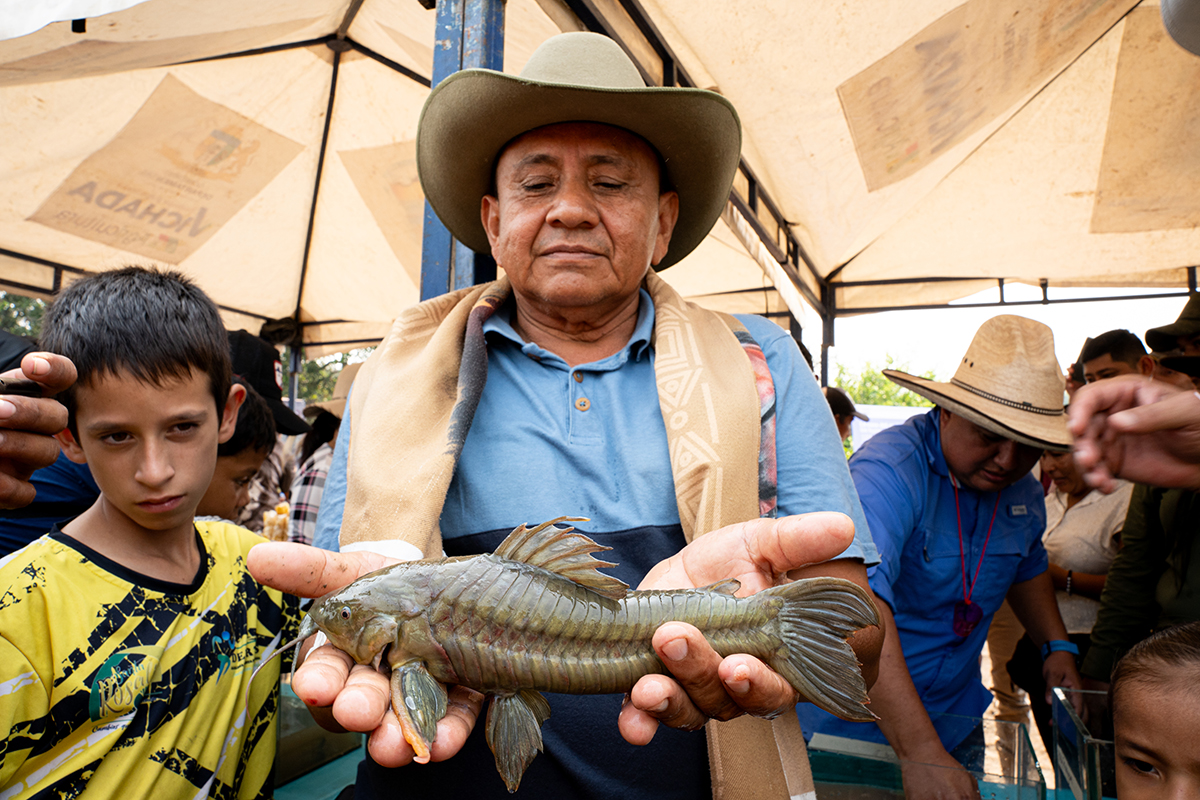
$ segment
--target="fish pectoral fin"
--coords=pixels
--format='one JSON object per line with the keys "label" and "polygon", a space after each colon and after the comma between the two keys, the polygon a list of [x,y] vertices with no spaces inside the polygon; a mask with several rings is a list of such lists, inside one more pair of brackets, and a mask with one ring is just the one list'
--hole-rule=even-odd
{"label": "fish pectoral fin", "polygon": [[541,726],[550,715],[550,706],[541,694],[532,690],[523,690],[514,694],[502,694],[493,696],[489,705],[486,721],[486,739],[495,757],[497,768],[510,793],[515,792],[526,769],[538,752],[543,749]]}
{"label": "fish pectoral fin", "polygon": [[629,586],[615,577],[600,572],[600,568],[611,567],[616,564],[595,559],[589,554],[608,550],[612,548],[598,544],[585,535],[574,533],[572,527],[560,528],[554,524],[561,521],[586,521],[585,518],[560,517],[529,529],[523,524],[512,531],[495,551],[495,555],[546,569],[611,599],[620,600],[627,595]]}
{"label": "fish pectoral fin", "polygon": [[741,582],[736,579],[727,579],[700,588],[700,591],[707,591],[734,596],[741,587]]}
{"label": "fish pectoral fin", "polygon": [[437,724],[447,713],[448,701],[446,689],[431,675],[420,661],[410,661],[394,666],[391,677],[391,701],[405,739],[413,749],[417,763],[427,763],[430,758],[430,747],[436,736]]}

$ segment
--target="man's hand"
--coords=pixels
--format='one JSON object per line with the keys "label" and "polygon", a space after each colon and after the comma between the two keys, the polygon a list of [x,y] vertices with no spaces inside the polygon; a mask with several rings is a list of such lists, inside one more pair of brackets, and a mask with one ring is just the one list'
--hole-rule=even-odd
{"label": "man's hand", "polygon": [[901,761],[901,767],[904,795],[909,800],[978,800],[980,796],[977,779],[939,746],[928,755],[924,761]]}
{"label": "man's hand", "polygon": [[1138,376],[1122,376],[1090,384],[1078,390],[1070,405],[1068,428],[1075,437],[1075,458],[1088,485],[1112,492],[1115,477],[1168,488],[1200,489],[1200,400],[1195,393],[1180,390],[1170,385]]}
{"label": "man's hand", "polygon": [[[745,713],[769,717],[790,709],[801,698],[783,678],[753,656],[735,655],[722,659],[694,626],[671,621],[660,627],[653,638],[654,648],[675,679],[662,675],[646,675],[636,683],[619,716],[619,727],[625,739],[634,744],[649,743],[660,721],[675,728],[697,729],[710,719],[729,719]],[[742,583],[738,596],[746,596],[778,584],[788,572],[836,557],[853,541],[853,524],[847,516],[835,513],[817,513],[776,519],[758,519],[725,527],[700,537],[671,558],[657,564],[640,584],[639,589],[668,589],[701,587],[734,577]]]}
{"label": "man's hand", "polygon": [[[54,463],[60,451],[53,435],[66,428],[68,417],[65,407],[49,397],[36,398],[13,395],[0,395],[0,508],[11,509],[26,506],[34,500],[36,492],[29,479],[33,472]],[[74,365],[63,356],[40,352],[28,354],[23,358],[21,368],[0,375],[5,380],[32,380],[41,385],[44,395],[53,395],[69,387],[77,379]]]}
{"label": "man's hand", "polygon": [[[411,763],[415,754],[403,736],[390,704],[390,679],[369,665],[355,665],[349,656],[328,644],[312,651],[296,671],[291,687],[321,725],[330,729],[369,733],[368,749],[372,758],[382,766],[397,767]],[[296,543],[265,543],[252,548],[247,559],[247,567],[258,582],[301,597],[319,597],[350,583],[361,576],[397,562],[369,552],[335,553]],[[450,686],[448,714],[438,724],[436,738],[431,747],[431,761],[443,761],[460,751],[480,714],[483,695],[464,687]]]}
{"label": "man's hand", "polygon": [[[1043,676],[1046,688],[1045,700],[1048,705],[1053,703],[1052,688],[1059,687],[1076,690],[1083,688],[1083,680],[1077,669],[1074,655],[1065,651],[1056,651],[1048,655],[1043,664]],[[1077,713],[1082,715],[1084,711],[1083,697],[1077,692],[1073,692],[1070,696],[1071,701]]]}

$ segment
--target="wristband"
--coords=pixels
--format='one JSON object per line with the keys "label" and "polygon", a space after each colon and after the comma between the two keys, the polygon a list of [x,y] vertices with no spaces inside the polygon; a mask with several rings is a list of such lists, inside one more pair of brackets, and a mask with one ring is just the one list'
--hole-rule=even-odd
{"label": "wristband", "polygon": [[1049,640],[1041,647],[1041,654],[1044,661],[1051,653],[1062,651],[1068,652],[1076,656],[1079,655],[1078,647],[1072,642],[1065,640]]}

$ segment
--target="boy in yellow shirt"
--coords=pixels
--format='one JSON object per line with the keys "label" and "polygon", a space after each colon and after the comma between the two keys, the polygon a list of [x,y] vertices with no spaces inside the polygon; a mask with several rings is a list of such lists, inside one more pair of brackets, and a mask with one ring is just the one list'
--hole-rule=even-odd
{"label": "boy in yellow shirt", "polygon": [[298,613],[295,599],[257,584],[243,567],[247,551],[262,538],[226,522],[194,522],[194,514],[213,477],[219,443],[231,437],[246,389],[231,385],[228,342],[216,307],[202,291],[178,274],[129,268],[83,278],[64,290],[47,312],[40,343],[46,350],[68,356],[78,368],[78,382],[60,396],[70,421],[58,438],[69,459],[88,465],[102,493],[88,511],[0,561],[0,730],[8,727],[0,758],[0,794],[6,798],[41,796],[156,798],[269,796],[276,738],[279,668],[274,661],[246,692],[253,668],[296,632]]}

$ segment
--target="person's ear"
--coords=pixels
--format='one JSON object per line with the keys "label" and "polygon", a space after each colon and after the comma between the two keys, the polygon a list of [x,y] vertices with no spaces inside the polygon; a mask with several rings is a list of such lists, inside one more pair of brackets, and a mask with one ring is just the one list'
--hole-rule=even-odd
{"label": "person's ear", "polygon": [[489,240],[489,244],[493,250],[494,258],[494,249],[500,233],[500,218],[499,201],[496,196],[484,195],[481,201],[481,221]]}
{"label": "person's ear", "polygon": [[1148,354],[1140,357],[1138,363],[1138,369],[1141,375],[1149,377],[1152,377],[1154,373],[1155,361],[1153,357]]}
{"label": "person's ear", "polygon": [[675,191],[668,191],[659,194],[658,227],[651,264],[655,266],[660,263],[667,253],[674,228],[677,222],[679,213],[679,197]]}
{"label": "person's ear", "polygon": [[81,465],[87,463],[86,455],[69,428],[65,428],[54,436],[59,445],[61,450],[66,457],[73,462]]}
{"label": "person's ear", "polygon": [[223,443],[229,440],[235,432],[238,418],[238,412],[246,397],[246,390],[244,386],[234,383],[231,387],[224,406],[221,423],[218,435],[218,443]]}

